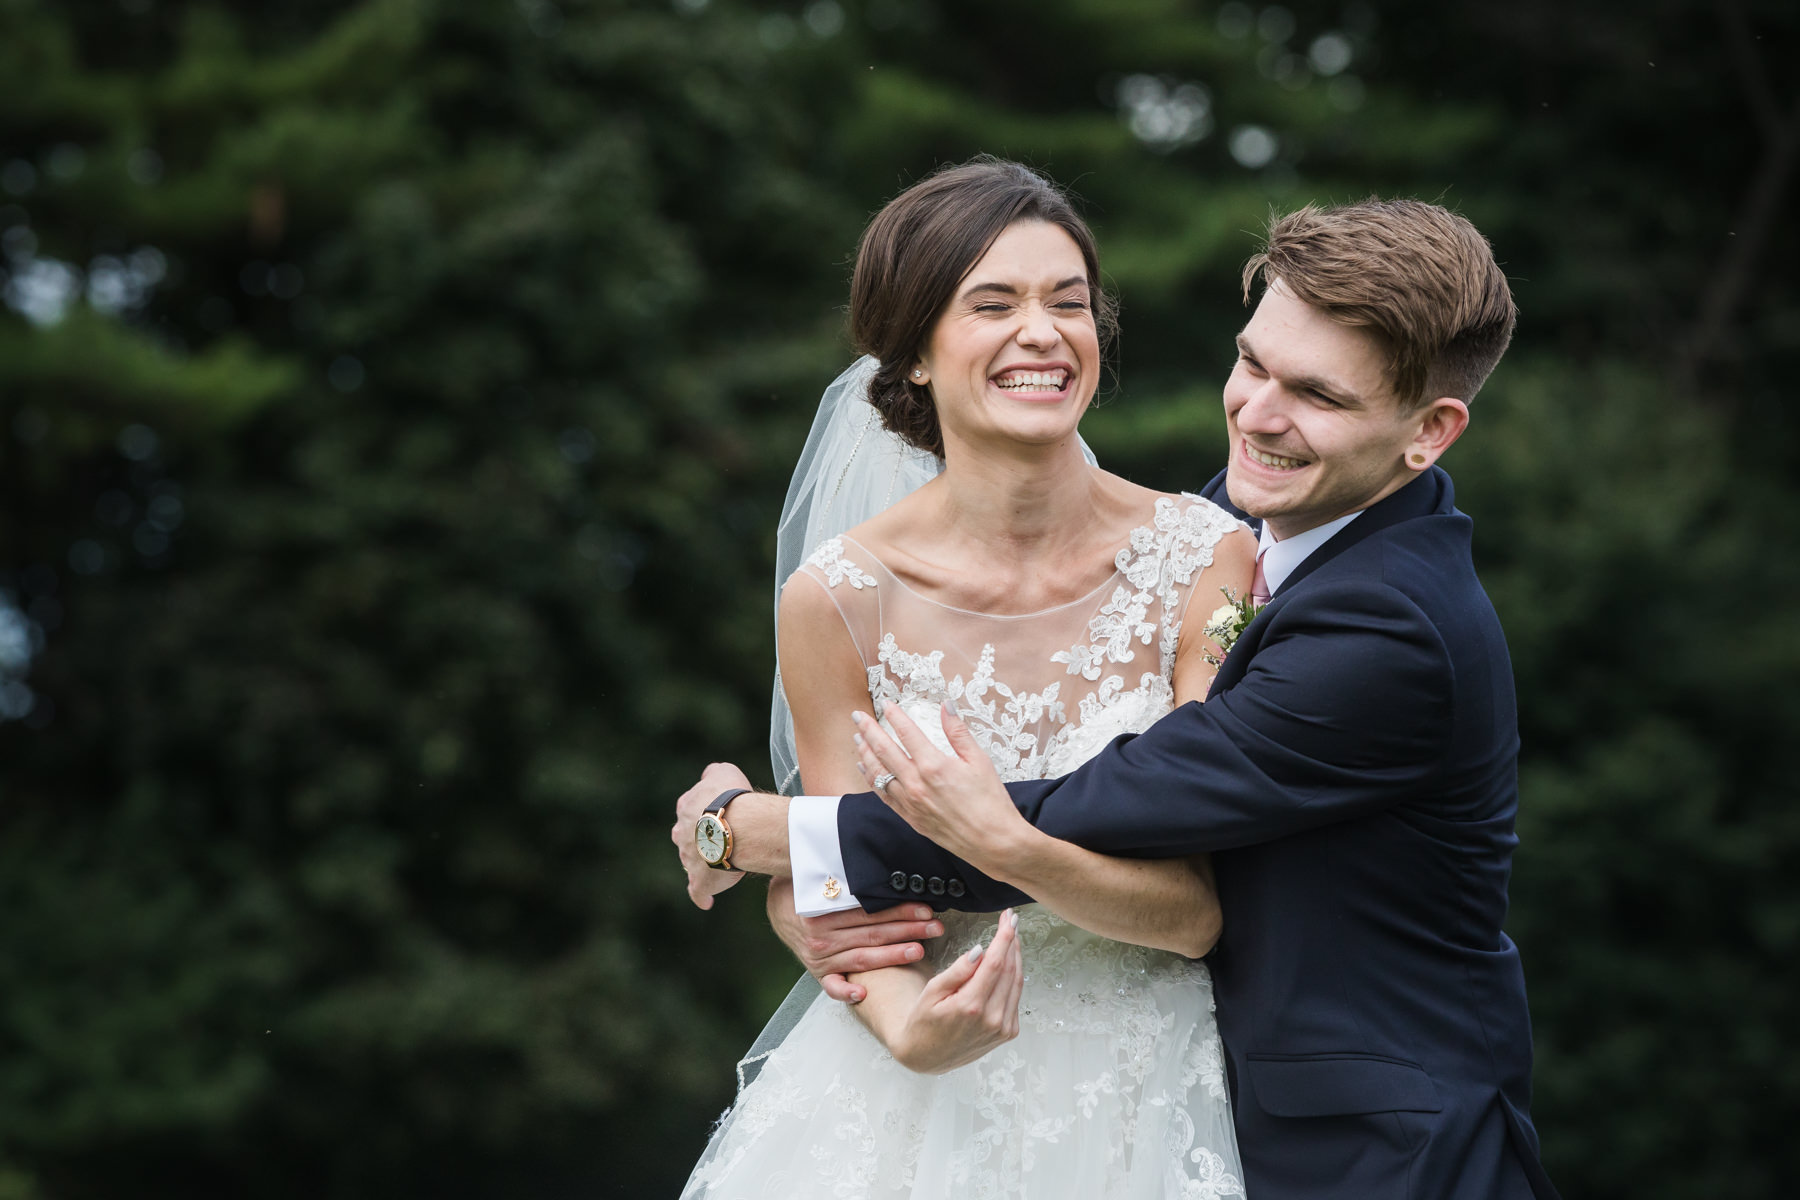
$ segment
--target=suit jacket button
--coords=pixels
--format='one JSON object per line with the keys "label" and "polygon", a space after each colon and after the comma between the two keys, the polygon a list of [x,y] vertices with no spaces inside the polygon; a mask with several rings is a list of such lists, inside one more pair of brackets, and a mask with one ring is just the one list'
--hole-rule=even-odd
{"label": "suit jacket button", "polygon": [[906,873],[901,871],[895,871],[890,875],[889,880],[890,886],[896,891],[905,889],[908,881]]}
{"label": "suit jacket button", "polygon": [[961,880],[953,878],[947,882],[946,887],[948,894],[954,898],[961,898],[965,893],[965,887]]}
{"label": "suit jacket button", "polygon": [[928,878],[927,883],[927,889],[930,894],[934,896],[940,896],[944,894],[945,890],[945,885],[944,880],[940,877],[933,876]]}
{"label": "suit jacket button", "polygon": [[922,894],[925,889],[925,881],[923,876],[915,874],[908,879],[907,884],[909,890],[915,894]]}

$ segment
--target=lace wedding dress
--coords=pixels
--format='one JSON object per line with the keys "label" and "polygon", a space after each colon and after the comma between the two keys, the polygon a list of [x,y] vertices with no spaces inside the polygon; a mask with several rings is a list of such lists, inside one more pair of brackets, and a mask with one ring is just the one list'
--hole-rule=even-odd
{"label": "lace wedding dress", "polygon": [[[916,1074],[899,1065],[845,1006],[820,996],[721,1121],[682,1195],[697,1200],[1028,1198],[1032,1200],[1165,1200],[1243,1196],[1208,969],[1179,956],[1100,938],[1029,904],[1018,911],[1025,972],[1018,1037],[974,1063],[939,1076]],[[1220,539],[1238,523],[1208,500],[1161,498],[1116,554],[1117,573],[1090,596],[1029,616],[996,616],[947,608],[915,593],[848,535],[822,543],[790,585],[826,588],[863,658],[877,714],[896,704],[942,744],[938,705],[952,699],[1006,781],[1056,776],[1074,769],[1119,734],[1142,730],[1173,708],[1172,670],[1184,612]],[[945,936],[927,944],[929,960],[941,964],[993,936],[995,915],[948,913]]]}

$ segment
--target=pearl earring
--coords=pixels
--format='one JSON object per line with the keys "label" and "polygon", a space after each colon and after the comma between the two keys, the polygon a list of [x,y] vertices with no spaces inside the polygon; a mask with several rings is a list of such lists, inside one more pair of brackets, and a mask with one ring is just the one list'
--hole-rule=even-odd
{"label": "pearl earring", "polygon": [[912,372],[913,378],[918,378],[922,377],[922,370],[916,369]]}

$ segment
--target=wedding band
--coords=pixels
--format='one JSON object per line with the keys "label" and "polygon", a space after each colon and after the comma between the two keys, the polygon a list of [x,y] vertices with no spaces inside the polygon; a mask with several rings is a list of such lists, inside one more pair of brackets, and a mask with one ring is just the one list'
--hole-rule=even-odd
{"label": "wedding band", "polygon": [[896,774],[889,772],[883,772],[872,781],[872,786],[874,790],[884,792],[886,787],[895,780]]}

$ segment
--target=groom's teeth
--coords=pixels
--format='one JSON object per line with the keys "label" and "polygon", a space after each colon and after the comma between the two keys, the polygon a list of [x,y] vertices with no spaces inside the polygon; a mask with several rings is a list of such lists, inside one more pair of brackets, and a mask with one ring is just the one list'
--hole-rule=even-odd
{"label": "groom's teeth", "polygon": [[1262,452],[1246,444],[1247,453],[1256,461],[1267,466],[1285,469],[1291,469],[1305,465],[1305,460],[1287,458]]}
{"label": "groom's teeth", "polygon": [[1051,372],[1018,372],[1010,373],[996,380],[996,385],[1005,390],[1040,390],[1045,389],[1062,390],[1068,373],[1061,371]]}

